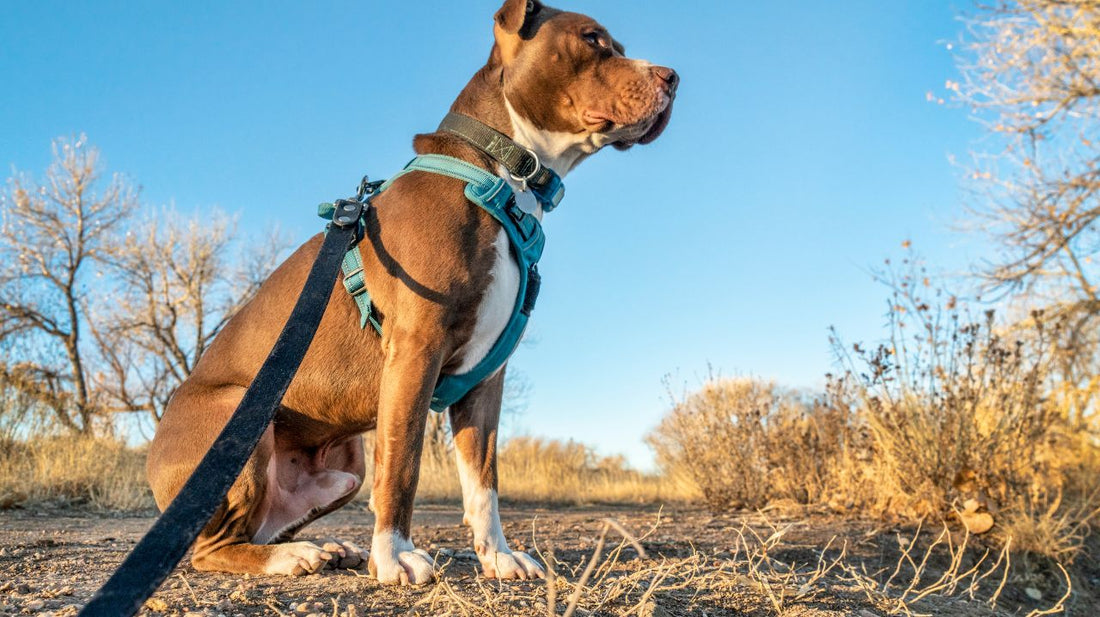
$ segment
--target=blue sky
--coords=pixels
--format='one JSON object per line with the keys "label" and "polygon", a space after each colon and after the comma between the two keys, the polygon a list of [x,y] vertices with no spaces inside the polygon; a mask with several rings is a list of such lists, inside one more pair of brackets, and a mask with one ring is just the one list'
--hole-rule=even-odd
{"label": "blue sky", "polygon": [[[956,272],[983,256],[981,243],[953,230],[966,198],[961,170],[949,161],[980,145],[981,129],[962,109],[925,100],[956,75],[948,43],[960,35],[959,4],[918,1],[637,3],[624,0],[575,0],[558,6],[594,15],[627,47],[628,54],[677,68],[683,79],[671,124],[663,137],[650,146],[598,154],[569,175],[563,206],[547,216],[542,295],[525,345],[511,363],[532,383],[530,405],[513,430],[587,442],[645,467],[652,459],[641,439],[669,407],[662,378],[696,387],[711,366],[723,375],[754,375],[801,387],[818,387],[833,366],[826,331],[833,324],[847,340],[873,341],[882,335],[886,294],[867,273],[909,238],[933,266]],[[100,148],[110,170],[125,173],[142,186],[144,203],[200,212],[215,207],[240,214],[242,231],[277,227],[297,243],[320,230],[315,203],[349,193],[363,172],[385,178],[410,159],[412,134],[433,129],[470,76],[483,64],[491,44],[491,17],[499,1],[469,2],[187,2],[28,2],[8,4],[0,30],[0,166],[38,172],[48,163],[51,138],[83,132]]]}

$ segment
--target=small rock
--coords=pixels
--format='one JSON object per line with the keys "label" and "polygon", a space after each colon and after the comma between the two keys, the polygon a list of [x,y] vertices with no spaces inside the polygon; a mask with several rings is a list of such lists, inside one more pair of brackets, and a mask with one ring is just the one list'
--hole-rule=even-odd
{"label": "small rock", "polygon": [[969,513],[964,512],[959,515],[963,523],[971,534],[976,535],[982,534],[988,532],[994,525],[993,516],[986,512]]}
{"label": "small rock", "polygon": [[38,599],[27,602],[24,606],[24,609],[34,612],[40,611],[45,607],[45,603],[42,599]]}
{"label": "small rock", "polygon": [[1027,587],[1024,591],[1027,596],[1032,599],[1037,601],[1042,599],[1043,595],[1041,591],[1033,587]]}
{"label": "small rock", "polygon": [[979,508],[981,504],[977,499],[971,498],[966,500],[963,504],[963,511],[966,513],[975,513]]}
{"label": "small rock", "polygon": [[168,612],[168,605],[164,600],[157,598],[151,598],[146,601],[144,606],[151,611],[164,613]]}
{"label": "small rock", "polygon": [[312,609],[309,603],[305,602],[302,602],[293,606],[294,612],[301,614],[305,614],[310,613]]}

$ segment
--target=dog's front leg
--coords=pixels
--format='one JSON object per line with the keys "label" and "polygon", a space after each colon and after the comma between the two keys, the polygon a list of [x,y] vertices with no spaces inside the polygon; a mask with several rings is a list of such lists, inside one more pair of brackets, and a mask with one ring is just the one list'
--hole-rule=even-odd
{"label": "dog's front leg", "polygon": [[475,551],[487,578],[513,579],[541,578],[545,576],[543,569],[526,553],[511,550],[504,536],[498,510],[496,445],[504,378],[503,368],[449,409],[464,504],[464,522],[472,528]]}
{"label": "dog's front leg", "polygon": [[418,478],[425,426],[431,395],[439,373],[441,362],[438,346],[413,334],[395,333],[386,346],[387,351],[382,376],[374,456],[375,466],[371,502],[375,515],[375,526],[368,565],[370,573],[381,582],[388,584],[422,584],[435,580],[435,563],[426,551],[414,548],[411,538],[411,523],[413,504]]}

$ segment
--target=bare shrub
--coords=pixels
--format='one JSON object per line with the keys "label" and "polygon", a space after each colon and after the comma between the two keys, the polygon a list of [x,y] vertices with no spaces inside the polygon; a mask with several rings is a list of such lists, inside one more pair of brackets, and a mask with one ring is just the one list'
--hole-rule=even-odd
{"label": "bare shrub", "polygon": [[691,478],[710,507],[716,510],[738,507],[758,508],[773,500],[785,498],[804,503],[820,499],[824,495],[833,461],[841,451],[847,431],[847,418],[836,409],[815,401],[808,401],[804,395],[778,388],[775,384],[751,379],[722,379],[712,378],[698,391],[678,402],[647,439],[656,452],[658,463],[666,474],[678,474]]}
{"label": "bare shrub", "polygon": [[834,344],[846,367],[857,423],[866,429],[865,447],[871,453],[862,464],[849,458],[845,471],[852,501],[874,512],[952,518],[955,507],[969,499],[992,514],[1002,538],[1016,537],[1016,548],[1034,550],[1067,561],[1079,550],[1099,505],[1096,477],[1097,448],[1089,429],[1065,402],[1078,398],[1052,368],[1075,349],[1064,347],[1063,318],[1049,319],[1036,310],[1026,319],[1003,327],[989,310],[979,319],[971,319],[955,298],[933,286],[922,266],[911,256],[902,261],[901,270],[889,270],[880,276],[893,289],[889,313],[890,339],[876,348],[844,347],[834,335]]}
{"label": "bare shrub", "polygon": [[692,479],[711,509],[759,508],[779,500],[826,505],[837,510],[885,516],[962,522],[976,531],[978,517],[1005,543],[1068,563],[1079,553],[1100,510],[1100,452],[1090,407],[1096,386],[1095,379],[1067,382],[1061,367],[1085,348],[1073,347],[1063,332],[1069,320],[1037,311],[1011,322],[999,323],[991,310],[974,319],[954,296],[935,286],[919,261],[909,254],[897,268],[890,266],[878,276],[891,290],[888,309],[889,337],[878,346],[844,345],[834,331],[832,340],[843,373],[828,377],[827,393],[815,400],[754,379],[709,379],[702,388],[678,401],[648,439],[665,474],[680,473]]}

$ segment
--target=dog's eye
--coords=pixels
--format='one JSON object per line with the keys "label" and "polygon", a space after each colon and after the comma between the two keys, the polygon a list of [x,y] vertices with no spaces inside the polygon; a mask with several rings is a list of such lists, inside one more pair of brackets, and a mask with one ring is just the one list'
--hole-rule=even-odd
{"label": "dog's eye", "polygon": [[603,48],[607,47],[606,42],[598,31],[590,31],[582,34],[582,38],[590,45],[597,48]]}

